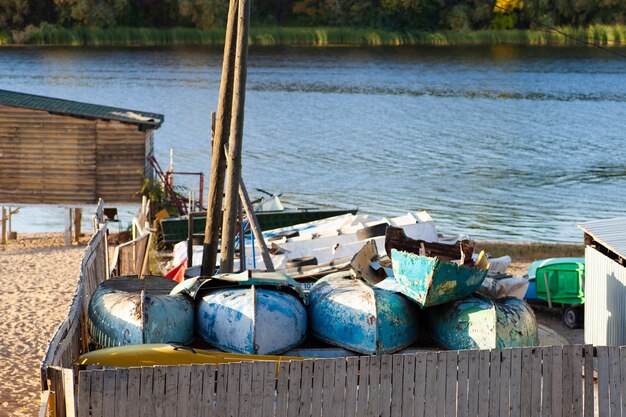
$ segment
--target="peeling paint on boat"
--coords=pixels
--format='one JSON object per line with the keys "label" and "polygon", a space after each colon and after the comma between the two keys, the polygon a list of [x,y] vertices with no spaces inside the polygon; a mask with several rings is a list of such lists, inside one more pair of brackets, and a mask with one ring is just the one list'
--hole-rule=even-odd
{"label": "peeling paint on boat", "polygon": [[312,334],[317,338],[331,344],[365,354],[377,354],[392,353],[409,345],[417,339],[419,327],[419,308],[400,294],[369,286],[360,280],[352,278],[349,272],[339,272],[328,276],[316,282],[309,294],[309,314]]}
{"label": "peeling paint on boat", "polygon": [[88,307],[89,333],[95,344],[104,347],[109,347],[148,343],[177,343],[184,344],[192,341],[194,333],[194,321],[193,302],[183,295],[167,295],[174,285],[170,280],[162,277],[148,276],[144,281],[136,277],[118,277],[100,284],[92,296]]}
{"label": "peeling paint on boat", "polygon": [[290,292],[254,286],[228,288],[214,291],[201,297],[197,303],[196,312],[197,331],[204,340],[225,351],[238,353],[271,354],[282,353],[300,344],[306,336],[307,326],[307,313],[301,300]]}
{"label": "peeling paint on boat", "polygon": [[538,326],[532,309],[522,300],[513,298],[496,301],[481,297],[468,297],[466,299],[426,309],[424,313],[426,326],[433,339],[447,349],[485,349],[536,346],[538,342]]}
{"label": "peeling paint on boat", "polygon": [[416,302],[423,308],[447,303],[465,298],[480,287],[487,274],[488,269],[471,268],[447,261],[431,257],[426,257],[392,249],[392,261],[394,277],[402,287],[402,293]]}

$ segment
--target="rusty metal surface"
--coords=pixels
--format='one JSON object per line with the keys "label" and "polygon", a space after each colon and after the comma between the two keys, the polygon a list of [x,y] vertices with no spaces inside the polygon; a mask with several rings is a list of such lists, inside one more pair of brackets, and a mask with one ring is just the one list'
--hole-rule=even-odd
{"label": "rusty metal surface", "polygon": [[351,272],[340,272],[321,279],[312,287],[309,296],[309,314],[312,334],[317,338],[331,344],[364,354],[382,354],[395,352],[411,344],[417,339],[419,327],[419,308],[401,294],[371,287],[359,280],[351,278]]}

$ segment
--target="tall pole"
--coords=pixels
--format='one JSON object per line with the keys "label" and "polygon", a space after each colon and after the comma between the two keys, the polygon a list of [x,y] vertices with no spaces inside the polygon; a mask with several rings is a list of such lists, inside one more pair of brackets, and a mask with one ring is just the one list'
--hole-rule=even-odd
{"label": "tall pole", "polygon": [[239,202],[238,193],[241,175],[241,159],[243,135],[246,81],[247,73],[248,34],[250,10],[250,0],[239,0],[239,11],[237,21],[237,40],[235,60],[235,71],[233,89],[232,113],[231,121],[226,175],[225,206],[222,228],[222,238],[220,268],[220,272],[233,272],[234,258],[234,247],[236,231],[236,223],[238,215],[237,207]]}
{"label": "tall pole", "polygon": [[231,119],[234,70],[235,46],[237,35],[238,0],[230,0],[226,32],[222,72],[215,130],[212,147],[211,170],[209,189],[207,199],[207,214],[201,272],[202,276],[210,276],[214,274],[216,261],[220,227],[221,223],[222,199],[224,191],[224,180],[226,164],[224,149],[229,133],[229,124]]}

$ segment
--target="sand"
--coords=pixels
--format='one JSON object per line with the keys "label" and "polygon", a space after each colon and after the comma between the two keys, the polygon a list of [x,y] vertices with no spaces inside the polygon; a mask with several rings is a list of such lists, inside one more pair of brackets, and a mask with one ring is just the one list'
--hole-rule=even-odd
{"label": "sand", "polygon": [[[80,245],[64,246],[61,232],[20,235],[18,241],[12,241],[6,246],[0,246],[0,282],[5,290],[0,295],[0,303],[3,312],[0,326],[0,377],[2,389],[0,393],[0,416],[33,416],[37,414],[40,400],[40,365],[50,340],[67,313],[75,290],[79,272],[80,260],[86,244],[86,237]],[[541,309],[537,311],[537,321],[557,331],[571,343],[582,343],[582,330],[571,330],[562,325],[558,312]],[[527,269],[530,261],[521,255],[510,265],[509,272],[522,275]],[[558,255],[542,248],[531,255],[542,258]],[[500,244],[491,243],[489,248],[499,256]],[[520,245],[505,244],[504,250],[519,249]],[[525,253],[529,252],[527,248],[522,248]]]}
{"label": "sand", "polygon": [[61,233],[46,233],[25,235],[5,246],[0,246],[0,284],[3,290],[0,294],[0,303],[3,312],[0,321],[0,377],[2,389],[0,393],[0,416],[32,416],[37,415],[40,399],[40,365],[48,344],[57,328],[66,315],[75,290],[79,274],[80,261],[85,245],[63,246],[63,238]]}

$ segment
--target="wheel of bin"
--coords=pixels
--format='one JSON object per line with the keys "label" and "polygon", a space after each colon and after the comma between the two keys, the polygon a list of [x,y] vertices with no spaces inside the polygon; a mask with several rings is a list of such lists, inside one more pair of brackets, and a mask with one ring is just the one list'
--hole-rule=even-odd
{"label": "wheel of bin", "polygon": [[583,312],[582,308],[573,306],[564,307],[563,312],[562,318],[563,322],[568,328],[575,329],[582,327],[583,319]]}

